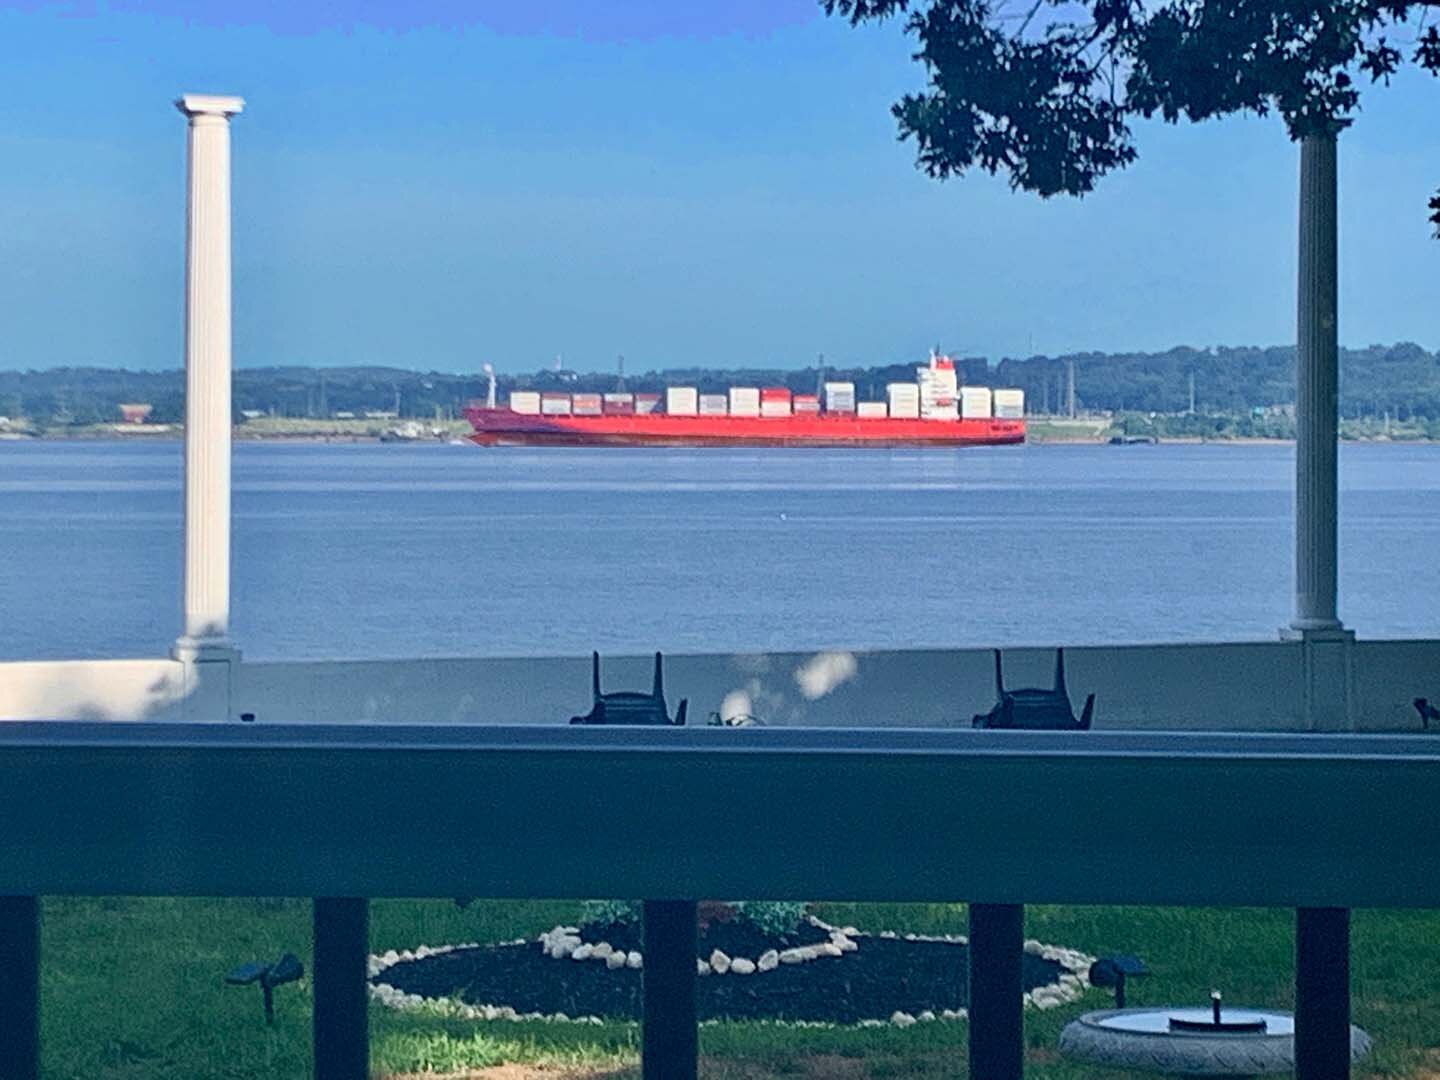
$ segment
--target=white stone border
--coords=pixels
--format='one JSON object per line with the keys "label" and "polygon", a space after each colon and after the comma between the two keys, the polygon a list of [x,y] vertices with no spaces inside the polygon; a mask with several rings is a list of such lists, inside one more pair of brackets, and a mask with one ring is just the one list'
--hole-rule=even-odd
{"label": "white stone border", "polygon": [[[964,935],[927,935],[886,931],[871,935],[852,927],[836,928],[811,915],[805,916],[812,925],[831,934],[831,942],[785,950],[770,950],[757,959],[728,957],[717,948],[708,960],[697,958],[697,976],[730,974],[747,975],[772,971],[780,966],[836,957],[859,950],[857,939],[866,937],[947,944],[969,944]],[[571,1017],[565,1014],[519,1013],[510,1006],[472,1005],[451,997],[429,998],[404,992],[387,983],[369,982],[370,999],[390,1009],[433,1011],[436,1015],[478,1020],[536,1021],[598,1025],[606,1022],[595,1016]],[[1028,939],[1024,943],[1024,952],[1057,963],[1064,971],[1055,983],[1046,984],[1024,993],[1024,1007],[1048,1010],[1079,1000],[1089,987],[1088,972],[1096,958],[1081,951]],[[550,958],[602,962],[611,970],[644,968],[641,952],[620,950],[604,942],[587,944],[579,938],[579,927],[558,926],[534,939],[521,938],[493,944],[504,948],[538,943]],[[868,1018],[849,1024],[820,1021],[744,1020],[732,1022],[773,1024],[782,1026],[824,1028],[897,1026],[903,1028],[922,1022],[967,1020],[968,1009],[954,1010],[925,1010],[915,1016],[898,1010],[886,1019]],[[371,981],[396,964],[483,946],[475,942],[373,954],[368,957],[367,972]],[[705,1020],[703,1026],[733,1021]]]}
{"label": "white stone border", "polygon": [[[713,950],[708,959],[697,958],[697,976],[731,973],[742,976],[776,970],[779,966],[808,962],[828,957],[837,958],[859,948],[853,937],[859,933],[852,928],[838,929],[807,915],[811,924],[829,934],[831,941],[781,950],[771,949],[757,957],[731,957],[718,949]],[[589,960],[602,961],[611,970],[623,967],[638,969],[643,967],[643,954],[637,950],[625,952],[606,942],[588,943],[581,940],[579,927],[557,926],[539,936],[538,940],[545,955],[553,959]]]}

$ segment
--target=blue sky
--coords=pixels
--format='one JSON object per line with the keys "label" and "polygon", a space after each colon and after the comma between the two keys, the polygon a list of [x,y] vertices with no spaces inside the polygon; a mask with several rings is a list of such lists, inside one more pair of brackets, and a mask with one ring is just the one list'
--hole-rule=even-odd
{"label": "blue sky", "polygon": [[[462,372],[489,360],[505,371],[533,370],[561,355],[568,367],[609,369],[622,352],[631,371],[685,364],[759,366],[916,360],[936,341],[952,351],[990,356],[1293,341],[1296,151],[1276,119],[1139,129],[1140,161],[1086,199],[1042,201],[981,174],[940,185],[914,170],[912,147],[897,142],[889,103],[924,80],[898,24],[855,29],[821,15],[815,0],[428,2],[258,0],[229,6],[186,0],[48,3],[0,1],[0,368],[88,365],[167,368],[181,365],[184,121],[169,103],[182,91],[241,94],[248,108],[234,123],[236,364],[387,364]],[[1367,93],[1363,115],[1342,141],[1342,342],[1352,345],[1409,340],[1440,348],[1440,244],[1429,238],[1423,203],[1440,183],[1440,81],[1408,71],[1393,87]]]}

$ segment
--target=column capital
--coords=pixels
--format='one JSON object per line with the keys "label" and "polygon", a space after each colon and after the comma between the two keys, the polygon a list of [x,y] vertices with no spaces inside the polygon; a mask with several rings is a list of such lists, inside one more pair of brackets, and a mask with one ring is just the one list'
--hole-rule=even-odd
{"label": "column capital", "polygon": [[192,119],[199,116],[214,116],[226,119],[243,111],[244,101],[241,97],[195,94],[185,94],[175,100],[177,109]]}

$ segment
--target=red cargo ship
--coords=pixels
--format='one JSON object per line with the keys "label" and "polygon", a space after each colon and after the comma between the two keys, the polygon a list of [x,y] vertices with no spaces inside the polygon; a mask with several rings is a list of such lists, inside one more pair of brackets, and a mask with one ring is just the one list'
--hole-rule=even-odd
{"label": "red cargo ship", "polygon": [[935,355],[928,366],[917,369],[917,383],[890,383],[886,402],[855,402],[853,383],[826,383],[823,412],[819,395],[793,395],[784,388],[731,387],[728,394],[700,394],[692,387],[671,387],[661,412],[659,394],[578,394],[515,392],[508,408],[474,405],[464,411],[474,430],[472,440],[481,445],[559,446],[768,447],[947,447],[1024,443],[1023,396],[1020,391],[957,386],[952,361]]}

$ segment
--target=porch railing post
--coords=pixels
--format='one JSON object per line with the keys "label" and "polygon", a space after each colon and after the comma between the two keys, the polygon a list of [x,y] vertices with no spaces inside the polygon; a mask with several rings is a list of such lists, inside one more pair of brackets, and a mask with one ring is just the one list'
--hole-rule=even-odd
{"label": "porch railing post", "polygon": [[642,1071],[644,1080],[696,1080],[698,1064],[698,1036],[696,1007],[697,949],[697,906],[696,901],[646,900],[643,905],[643,982]]}
{"label": "porch railing post", "polygon": [[369,1060],[368,1029],[368,900],[356,898],[316,898],[313,902],[313,1047],[315,1080],[367,1080]]}
{"label": "porch railing post", "polygon": [[40,1064],[39,1043],[39,957],[40,953],[39,898],[34,896],[0,896],[0,1076],[8,1080],[38,1080]]}
{"label": "porch railing post", "polygon": [[1021,1080],[1023,1073],[1023,990],[1022,975],[1024,906],[1016,904],[971,904],[969,908],[969,1075],[977,1080]]}
{"label": "porch railing post", "polygon": [[1296,1014],[1295,1023],[1295,1075],[1298,1080],[1348,1080],[1350,1073],[1349,909],[1342,908],[1300,908],[1296,912],[1295,963]]}

